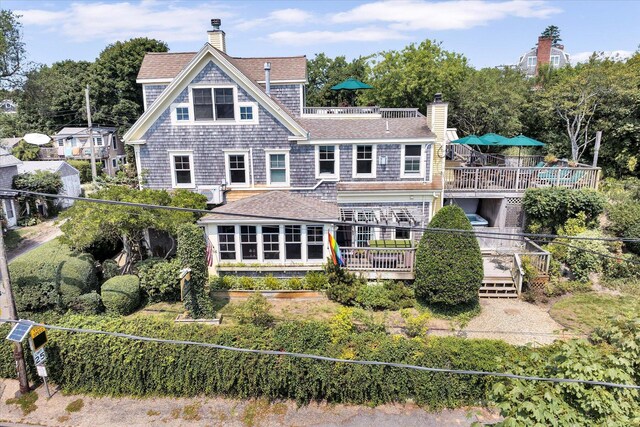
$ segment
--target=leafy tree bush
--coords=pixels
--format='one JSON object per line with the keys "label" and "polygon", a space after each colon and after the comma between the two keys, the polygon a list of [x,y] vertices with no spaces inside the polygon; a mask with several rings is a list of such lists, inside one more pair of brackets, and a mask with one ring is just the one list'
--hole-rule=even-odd
{"label": "leafy tree bush", "polygon": [[328,259],[324,267],[328,282],[328,287],[326,293],[328,298],[339,303],[346,305],[352,305],[356,299],[360,288],[367,285],[365,279],[352,273],[341,267],[333,264],[332,260]]}
{"label": "leafy tree bush", "polygon": [[[58,194],[63,186],[62,180],[60,174],[47,171],[38,171],[31,173],[26,173],[18,174],[13,177],[13,189],[50,194]],[[31,216],[31,215],[40,216],[36,206],[41,205],[45,207],[44,217],[48,216],[50,210],[54,208],[55,200],[39,196],[18,196],[18,197],[18,202],[21,207],[21,211],[22,215]]]}
{"label": "leafy tree bush", "polygon": [[102,302],[101,296],[94,291],[81,295],[74,300],[69,304],[69,308],[76,312],[80,312],[90,314],[97,314],[101,313],[104,309]]}
{"label": "leafy tree bush", "polygon": [[202,230],[196,224],[181,224],[177,231],[178,236],[177,257],[176,255],[177,264],[180,269],[187,268],[191,269],[190,291],[185,290],[184,300],[186,309],[193,318],[199,317],[203,314],[201,304],[204,300],[204,292],[208,277],[208,268],[206,260],[206,248],[205,237]]}
{"label": "leafy tree bush", "polygon": [[9,267],[15,298],[16,306],[19,312],[26,311],[40,311],[58,308],[63,310],[79,296],[97,288],[97,278],[94,259],[89,254],[77,253],[56,239],[46,243],[11,262]]}
{"label": "leafy tree bush", "polygon": [[40,147],[36,145],[30,144],[23,140],[20,140],[11,150],[12,155],[23,161],[30,161],[37,160],[39,155]]}
{"label": "leafy tree bush", "polygon": [[[640,403],[638,390],[583,385],[515,380],[499,380],[492,388],[491,395],[505,420],[498,425],[510,426],[521,425],[592,425],[627,426],[640,424]],[[576,340],[557,344],[544,354],[534,351],[526,358],[501,368],[517,374],[546,377],[587,379],[624,384],[638,384],[640,380],[639,370],[640,350],[640,323],[636,320],[618,320],[610,327],[595,332],[591,338],[592,344]]]}
{"label": "leafy tree bush", "polygon": [[401,315],[405,321],[406,326],[405,327],[406,332],[409,337],[420,337],[426,335],[428,328],[429,320],[432,318],[429,312],[420,313],[414,316],[413,314],[413,310],[406,308],[401,311]]}
{"label": "leafy tree bush", "polygon": [[381,284],[367,285],[359,287],[357,293],[355,300],[356,305],[364,308],[376,310],[396,310],[402,308],[412,307],[415,303],[414,293],[412,289],[408,287],[401,282],[386,281]]}
{"label": "leafy tree bush", "polygon": [[271,305],[263,295],[257,292],[252,294],[247,301],[239,305],[234,311],[235,316],[240,324],[251,324],[256,326],[265,327],[271,326],[274,321],[274,317],[270,314]]}
{"label": "leafy tree bush", "polygon": [[120,268],[115,260],[107,259],[101,263],[102,271],[102,276],[103,280],[107,280],[113,277],[120,275]]}
{"label": "leafy tree bush", "polygon": [[[607,246],[603,241],[595,240],[576,240],[571,243],[571,247],[567,248],[567,257],[566,261],[574,277],[580,281],[588,281],[590,272],[598,273],[602,271],[605,258],[600,255],[609,255],[609,251]],[[600,232],[594,230],[584,232],[578,235],[581,237],[603,237]]]}
{"label": "leafy tree bush", "polygon": [[150,302],[167,301],[175,301],[180,299],[180,266],[176,260],[151,263],[140,264],[137,269],[137,276],[139,277],[141,289]]}
{"label": "leafy tree bush", "polygon": [[[632,239],[640,239],[640,201],[634,200],[628,200],[623,202],[609,205],[607,209],[607,215],[610,221],[608,230],[620,237]],[[627,242],[626,245],[629,250],[640,255],[640,243]]]}
{"label": "leafy tree bush", "polygon": [[526,189],[523,199],[523,206],[527,219],[528,229],[532,232],[545,232],[556,233],[559,227],[565,224],[570,218],[574,218],[582,211],[585,215],[585,222],[588,227],[596,224],[599,215],[603,212],[606,202],[605,197],[597,191],[589,189],[572,189],[557,187]]}
{"label": "leafy tree bush", "polygon": [[134,275],[124,275],[111,278],[102,285],[101,290],[102,300],[107,312],[116,313],[122,315],[128,315],[140,306],[140,287],[138,277]]}
{"label": "leafy tree bush", "polygon": [[463,210],[456,206],[445,206],[436,213],[423,234],[416,252],[416,277],[414,286],[417,297],[431,304],[440,304],[449,306],[477,302],[479,289],[482,283],[483,275],[482,257],[477,239],[472,233],[452,233],[429,230],[434,228],[443,229],[454,229],[471,231],[472,227]]}
{"label": "leafy tree bush", "polygon": [[[85,160],[78,160],[70,159],[65,161],[79,171],[80,179],[80,183],[87,183],[92,182],[92,178],[91,163]],[[103,170],[103,166],[100,162],[96,162],[96,169],[97,175],[101,175]]]}

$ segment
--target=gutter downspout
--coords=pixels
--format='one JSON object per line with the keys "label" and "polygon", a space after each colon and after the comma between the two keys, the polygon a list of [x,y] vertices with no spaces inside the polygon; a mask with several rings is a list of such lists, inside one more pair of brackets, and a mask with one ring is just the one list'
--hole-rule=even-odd
{"label": "gutter downspout", "polygon": [[250,160],[250,178],[251,188],[254,188],[254,167],[253,148],[249,148]]}

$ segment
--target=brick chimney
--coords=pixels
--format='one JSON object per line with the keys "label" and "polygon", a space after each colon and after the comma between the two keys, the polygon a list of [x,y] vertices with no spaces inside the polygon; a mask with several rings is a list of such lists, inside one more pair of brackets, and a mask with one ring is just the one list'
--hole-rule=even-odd
{"label": "brick chimney", "polygon": [[207,31],[208,37],[208,43],[217,49],[225,53],[226,51],[225,32],[220,29],[221,23],[221,19],[211,19],[211,24],[214,29]]}
{"label": "brick chimney", "polygon": [[544,37],[540,36],[538,40],[537,50],[536,71],[537,76],[540,65],[546,65],[550,63],[551,50],[552,44],[552,37]]}

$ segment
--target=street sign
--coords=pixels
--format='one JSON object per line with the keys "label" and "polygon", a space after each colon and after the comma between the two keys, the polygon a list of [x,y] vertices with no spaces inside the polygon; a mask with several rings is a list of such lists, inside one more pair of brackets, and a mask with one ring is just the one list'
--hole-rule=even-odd
{"label": "street sign", "polygon": [[46,360],[46,354],[44,348],[40,348],[32,353],[34,361],[35,366],[43,365]]}
{"label": "street sign", "polygon": [[29,332],[30,336],[30,342],[32,350],[35,351],[41,348],[46,344],[47,340],[46,333],[46,329],[41,326],[33,326]]}
{"label": "street sign", "polygon": [[44,365],[38,365],[36,366],[38,375],[42,377],[46,377],[48,376],[46,368]]}
{"label": "street sign", "polygon": [[6,338],[8,340],[16,342],[22,342],[26,337],[30,330],[32,325],[28,323],[19,322],[21,323],[16,323]]}

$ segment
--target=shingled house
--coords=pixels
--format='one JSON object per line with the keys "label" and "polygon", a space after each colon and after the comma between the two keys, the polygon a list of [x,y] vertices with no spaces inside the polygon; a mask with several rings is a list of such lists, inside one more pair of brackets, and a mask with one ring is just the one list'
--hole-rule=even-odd
{"label": "shingled house", "polygon": [[[447,124],[447,104],[438,99],[426,107],[426,117],[417,108],[395,109],[377,107],[309,107],[305,106],[306,60],[304,56],[269,58],[237,58],[226,54],[225,32],[219,29],[219,21],[213,20],[214,28],[208,32],[208,42],[196,53],[150,53],[145,56],[137,80],[143,87],[145,111],[123,138],[134,148],[141,186],[160,189],[186,188],[206,195],[214,210],[201,221],[214,249],[216,266],[263,263],[276,269],[297,265],[317,269],[328,252],[327,231],[333,231],[351,268],[385,273],[389,277],[407,277],[413,269],[413,243],[420,235],[415,229],[425,225],[443,202],[444,140]],[[375,255],[391,241],[402,241],[396,256],[384,257]],[[237,216],[248,211],[280,219],[260,219]],[[331,221],[353,223],[347,226],[334,226]]]}

